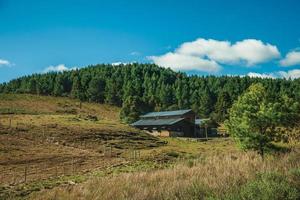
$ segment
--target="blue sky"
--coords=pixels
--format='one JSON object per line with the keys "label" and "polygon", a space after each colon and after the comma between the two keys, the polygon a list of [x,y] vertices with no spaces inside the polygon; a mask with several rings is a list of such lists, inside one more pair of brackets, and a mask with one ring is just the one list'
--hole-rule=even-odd
{"label": "blue sky", "polygon": [[209,74],[222,75],[240,75],[295,78],[300,77],[300,1],[294,0],[254,0],[250,1],[230,0],[225,1],[217,0],[198,1],[194,0],[177,1],[165,0],[151,0],[147,1],[137,0],[70,1],[58,0],[45,1],[15,0],[0,0],[0,83],[27,74],[43,72],[51,70],[65,70],[97,63],[140,62],[153,62],[162,66],[174,68],[174,70],[203,75]]}

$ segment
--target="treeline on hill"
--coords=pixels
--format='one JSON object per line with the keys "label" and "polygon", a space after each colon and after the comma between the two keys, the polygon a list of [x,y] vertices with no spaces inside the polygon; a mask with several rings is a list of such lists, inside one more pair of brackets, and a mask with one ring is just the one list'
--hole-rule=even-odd
{"label": "treeline on hill", "polygon": [[279,96],[286,95],[300,102],[300,79],[293,80],[279,79],[267,79],[233,76],[223,76],[219,77],[211,76],[189,76],[184,73],[178,73],[171,70],[159,67],[153,64],[136,64],[120,65],[116,66],[100,64],[76,70],[57,73],[53,72],[44,74],[35,74],[18,78],[6,83],[0,85],[0,92],[5,93],[27,93],[43,95],[66,96],[92,102],[105,103],[122,107],[120,115],[121,119],[129,123],[137,119],[140,114],[150,111],[156,111],[192,108],[200,117],[210,117],[220,122],[224,121],[227,117],[229,109],[234,101],[253,83],[262,83],[266,90],[270,99],[277,99]]}

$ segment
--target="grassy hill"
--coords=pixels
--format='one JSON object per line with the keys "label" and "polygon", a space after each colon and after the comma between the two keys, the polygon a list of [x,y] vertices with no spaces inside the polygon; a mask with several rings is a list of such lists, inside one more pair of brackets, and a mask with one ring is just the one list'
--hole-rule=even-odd
{"label": "grassy hill", "polygon": [[[110,105],[91,103],[81,103],[76,100],[60,97],[41,96],[22,94],[0,94],[0,199],[96,199],[100,197],[104,199],[202,199],[206,197],[240,199],[241,193],[255,188],[255,184],[265,184],[265,189],[283,188],[280,193],[292,195],[299,195],[293,189],[299,186],[300,152],[298,143],[292,146],[281,144],[289,149],[294,149],[291,153],[281,155],[270,154],[264,162],[256,154],[243,152],[236,148],[233,141],[229,138],[220,138],[203,141],[180,138],[157,138],[124,124],[119,121],[119,108]],[[265,177],[268,173],[274,171],[278,174]],[[288,191],[284,191],[286,187],[293,188]]]}
{"label": "grassy hill", "polygon": [[[90,103],[84,103],[80,104],[78,101],[66,98],[29,95],[0,94],[0,158],[1,184],[8,186],[16,186],[20,184],[49,179],[53,176],[83,174],[98,168],[104,168],[127,162],[126,156],[133,150],[151,148],[163,145],[163,141],[128,126],[119,122],[119,108],[113,106]],[[9,192],[11,187],[3,187],[3,193]]]}

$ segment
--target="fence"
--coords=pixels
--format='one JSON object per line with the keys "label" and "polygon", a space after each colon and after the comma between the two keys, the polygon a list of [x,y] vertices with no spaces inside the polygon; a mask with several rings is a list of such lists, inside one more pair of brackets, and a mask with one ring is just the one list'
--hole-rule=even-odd
{"label": "fence", "polygon": [[[19,164],[13,164],[14,160],[8,161],[4,163],[0,161],[0,184],[15,185],[22,183],[27,183],[33,181],[41,180],[63,176],[67,176],[90,171],[96,168],[105,167],[109,167],[114,162],[119,162],[131,160],[137,160],[141,158],[141,154],[140,150],[132,149],[118,150],[106,144],[101,146],[100,147],[101,151],[93,154],[80,157],[80,155],[74,155],[74,158],[66,157],[57,157],[56,161],[51,163],[51,160],[46,160],[36,163],[40,161],[25,161]],[[38,132],[34,132],[34,134],[22,134],[21,136],[33,142],[32,145],[39,145],[47,143],[57,143],[60,139],[45,134],[45,129],[41,128]],[[11,117],[8,117],[5,122],[1,124],[3,132],[8,133],[15,130],[28,128],[21,123],[17,122]],[[73,143],[62,144],[65,146],[74,147],[78,149],[89,150],[97,146],[99,147],[99,143],[92,144],[94,143],[92,142],[77,141]],[[6,144],[9,144],[11,139],[8,136]],[[17,132],[13,134],[17,137]]]}
{"label": "fence", "polygon": [[82,173],[86,173],[94,169],[110,167],[114,164],[122,163],[122,161],[127,160],[137,160],[141,158],[140,150],[126,150],[120,155],[115,154],[112,147],[106,147],[106,149],[102,156],[96,159],[90,158],[85,159],[83,158],[78,159],[74,158],[69,161],[70,162],[65,162],[59,165],[48,164],[44,163],[32,164],[22,164],[11,167],[0,166],[0,184],[12,185],[16,185],[22,183],[26,183],[34,181],[43,180],[52,178],[56,178],[62,176],[68,176],[77,174]]}

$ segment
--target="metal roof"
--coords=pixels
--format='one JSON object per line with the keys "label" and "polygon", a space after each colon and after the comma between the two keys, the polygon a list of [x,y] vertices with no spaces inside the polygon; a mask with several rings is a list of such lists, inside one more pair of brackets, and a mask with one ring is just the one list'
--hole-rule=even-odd
{"label": "metal roof", "polygon": [[191,109],[188,109],[184,110],[178,110],[172,111],[156,112],[151,112],[141,116],[143,118],[154,117],[158,117],[173,116],[179,116],[187,113],[191,111]]}
{"label": "metal roof", "polygon": [[135,126],[156,126],[171,125],[176,124],[176,123],[181,121],[185,119],[183,118],[178,118],[174,119],[142,119],[135,122],[130,125]]}

